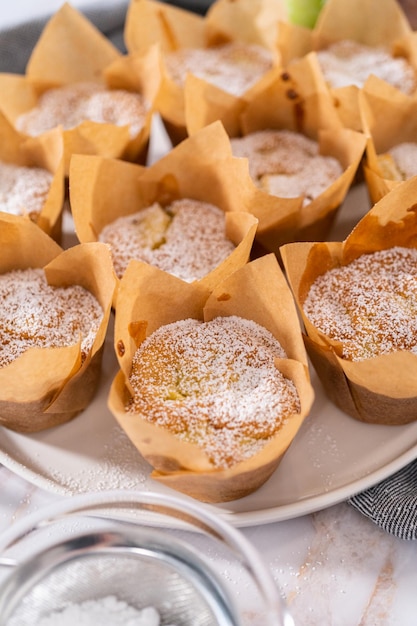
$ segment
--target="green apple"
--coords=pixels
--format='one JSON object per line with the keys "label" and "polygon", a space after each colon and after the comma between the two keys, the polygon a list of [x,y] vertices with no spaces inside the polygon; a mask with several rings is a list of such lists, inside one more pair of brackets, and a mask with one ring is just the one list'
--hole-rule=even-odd
{"label": "green apple", "polygon": [[317,17],[326,0],[286,0],[289,20],[293,23],[304,27],[313,28],[316,22]]}

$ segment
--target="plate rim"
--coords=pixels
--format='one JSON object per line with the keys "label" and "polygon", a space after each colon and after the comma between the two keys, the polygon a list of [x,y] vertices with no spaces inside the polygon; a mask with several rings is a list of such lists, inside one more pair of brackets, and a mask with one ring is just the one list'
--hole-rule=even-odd
{"label": "plate rim", "polygon": [[[342,485],[321,493],[302,498],[294,502],[251,511],[234,511],[211,504],[200,502],[200,506],[207,507],[233,526],[243,528],[263,525],[295,519],[314,513],[349,500],[352,496],[377,484],[400,470],[417,457],[417,441],[408,449],[394,459],[371,471],[367,474]],[[0,464],[14,474],[27,481],[34,486],[54,495],[68,497],[82,492],[74,491],[36,472],[15,459],[9,453],[2,451],[0,442]],[[189,498],[184,494],[179,493],[180,497]]]}

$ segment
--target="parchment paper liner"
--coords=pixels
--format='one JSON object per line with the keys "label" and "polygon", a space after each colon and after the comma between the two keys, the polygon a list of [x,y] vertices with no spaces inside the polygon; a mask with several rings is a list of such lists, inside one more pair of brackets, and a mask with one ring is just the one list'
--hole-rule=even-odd
{"label": "parchment paper liner", "polygon": [[30,220],[2,213],[0,217],[0,272],[4,273],[15,269],[44,268],[49,283],[58,286],[78,284],[89,290],[99,301],[105,313],[90,352],[82,364],[80,344],[59,348],[32,348],[0,370],[0,425],[22,432],[36,432],[68,421],[84,410],[92,399],[99,381],[103,346],[110,313],[115,283],[109,251],[105,245],[97,243],[77,245],[65,251]]}
{"label": "parchment paper liner", "polygon": [[[417,73],[417,42],[412,29],[404,12],[396,0],[339,0],[327,0],[318,17],[315,27],[311,30],[290,23],[280,24],[278,35],[278,49],[284,65],[288,66],[295,59],[328,47],[332,43],[346,39],[351,39],[370,46],[389,46],[394,55],[405,57]],[[336,109],[344,125],[355,130],[361,130],[361,119],[358,100],[359,88],[354,85],[340,88],[330,88],[335,104]]]}
{"label": "parchment paper liner", "polygon": [[373,76],[368,80],[360,94],[360,107],[364,130],[368,138],[363,166],[365,179],[372,204],[377,202],[392,189],[403,181],[394,178],[394,172],[391,176],[388,168],[383,166],[377,155],[384,155],[394,147],[404,142],[417,142],[417,97],[405,95]]}
{"label": "parchment paper liner", "polygon": [[[157,481],[200,500],[210,502],[224,502],[245,496],[257,489],[271,476],[297,433],[313,402],[313,391],[310,383],[307,362],[294,302],[287,284],[274,255],[267,255],[238,270],[215,288],[210,295],[207,289],[204,293],[200,285],[184,283],[167,274],[140,262],[132,261],[124,275],[118,295],[115,323],[115,347],[121,369],[114,380],[109,395],[109,408],[138,450],[154,469],[152,476]],[[253,320],[267,328],[280,340],[289,358],[276,360],[277,367],[296,384],[302,406],[300,414],[294,414],[272,439],[258,453],[228,469],[214,469],[203,451],[195,445],[178,440],[168,430],[158,427],[135,415],[125,412],[125,406],[130,394],[127,379],[130,373],[132,358],[137,347],[145,337],[164,324],[191,317],[205,321],[224,315],[236,315]]]}
{"label": "parchment paper liner", "polygon": [[[18,166],[43,168],[54,175],[45,201],[35,221],[39,227],[59,243],[62,235],[62,213],[65,196],[65,180],[63,168],[63,161],[60,157],[61,134],[57,130],[50,134],[51,145],[49,150],[48,142],[39,143],[23,138],[21,134],[17,132],[4,115],[0,113],[0,161]],[[54,156],[54,148],[58,148],[58,154]],[[28,214],[25,219],[31,219]]]}
{"label": "parchment paper liner", "polygon": [[[279,67],[260,83],[256,93],[249,97],[245,108],[229,126],[231,136],[243,136],[256,131],[270,129],[286,129],[302,133],[319,142],[321,153],[338,159],[344,170],[341,176],[321,194],[306,206],[302,206],[303,198],[284,198],[275,196],[258,189],[253,182],[253,198],[251,210],[259,220],[256,240],[262,250],[279,254],[279,247],[285,243],[300,240],[322,240],[327,238],[333,223],[359,168],[366,143],[364,134],[344,128],[334,108],[332,99],[324,82],[315,57],[311,56],[293,64],[291,70],[285,72]],[[190,132],[194,134],[205,121],[204,99],[197,96],[187,121]]]}
{"label": "parchment paper liner", "polygon": [[[160,85],[158,94],[155,100],[155,107],[160,113],[171,141],[175,145],[187,136],[186,117],[188,94],[193,92],[194,82],[187,79],[185,86],[180,86],[172,80],[166,71],[164,58],[167,53],[186,48],[203,48],[235,41],[267,47],[272,53],[278,63],[279,57],[276,47],[276,33],[280,19],[284,19],[287,13],[285,3],[277,0],[236,0],[232,3],[228,0],[218,0],[212,4],[204,18],[189,11],[153,0],[133,0],[128,7],[125,26],[125,42],[129,52],[142,53],[148,50],[152,45],[157,44],[160,52],[160,61],[155,71],[160,71]],[[256,85],[240,97],[228,93],[204,80],[200,80],[201,84],[199,91],[204,90],[203,102],[211,103],[212,111],[207,123],[220,119],[227,129],[229,119],[242,109],[244,102],[244,97],[254,89]]]}
{"label": "parchment paper liner", "polygon": [[[0,109],[14,126],[18,116],[36,106],[41,94],[50,88],[83,82],[94,82],[109,88],[117,88],[142,93],[150,105],[144,126],[136,136],[131,137],[129,127],[85,121],[71,130],[60,130],[64,138],[57,137],[63,144],[65,173],[68,173],[69,160],[72,153],[95,154],[145,162],[147,153],[154,99],[157,87],[156,78],[150,78],[150,69],[154,64],[151,58],[157,53],[151,49],[147,56],[123,56],[91,22],[66,2],[52,17],[45,26],[28,62],[25,75],[5,73],[0,74]],[[44,142],[51,144],[50,131],[31,139],[43,149]],[[55,167],[61,158],[60,154]]]}
{"label": "parchment paper liner", "polygon": [[179,144],[164,157],[148,168],[118,160],[74,155],[70,170],[70,197],[76,233],[81,242],[96,241],[104,226],[121,216],[129,215],[156,202],[166,205],[179,198],[191,198],[213,204],[225,212],[226,222],[226,233],[236,246],[233,252],[213,270],[197,281],[211,290],[217,283],[248,261],[255,236],[258,221],[249,211],[252,187],[245,188],[245,180],[241,180],[242,162],[232,157],[228,138],[219,121]]}
{"label": "parchment paper liner", "polygon": [[349,361],[340,357],[340,347],[319,331],[308,319],[302,309],[310,286],[317,277],[331,268],[348,264],[362,254],[399,246],[417,248],[417,177],[397,187],[384,197],[366,214],[343,242],[316,242],[287,244],[280,249],[285,268],[305,329],[305,342],[307,351],[330,400],[346,413],[361,421],[382,424],[404,424],[417,419],[417,355],[405,351],[388,354],[357,362]]}

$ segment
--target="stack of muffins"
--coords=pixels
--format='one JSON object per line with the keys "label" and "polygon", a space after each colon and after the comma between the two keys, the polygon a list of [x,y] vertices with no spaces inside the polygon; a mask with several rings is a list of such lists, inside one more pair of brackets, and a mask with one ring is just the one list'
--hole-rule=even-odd
{"label": "stack of muffins", "polygon": [[[223,502],[242,497],[260,488],[275,470],[313,407],[314,391],[309,375],[313,366],[330,400],[355,419],[375,423],[402,424],[417,419],[417,352],[414,328],[417,292],[414,275],[417,244],[416,173],[408,168],[415,139],[413,107],[417,89],[413,30],[397,1],[360,0],[360,10],[349,0],[328,0],[312,30],[289,23],[284,0],[215,0],[204,18],[157,0],[132,0],[125,19],[126,54],[117,51],[83,15],[66,3],[48,22],[30,59],[24,76],[0,74],[0,171],[2,332],[0,425],[29,434],[73,419],[88,407],[98,386],[106,333],[120,365],[107,396],[110,412],[152,468],[153,479],[202,501]],[[371,203],[344,241],[328,241],[350,188],[365,179]],[[169,151],[151,163],[149,147],[161,122],[172,145]],[[362,73],[341,84],[343,70],[361,67]],[[62,248],[63,221],[71,229],[72,243]],[[368,76],[369,61],[384,68],[378,76]],[[372,16],[372,28],[363,29],[364,15]]]}

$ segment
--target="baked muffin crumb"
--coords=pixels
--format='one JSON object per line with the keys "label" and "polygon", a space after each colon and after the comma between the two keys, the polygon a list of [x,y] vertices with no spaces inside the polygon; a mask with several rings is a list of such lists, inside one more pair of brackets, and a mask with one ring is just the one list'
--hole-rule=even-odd
{"label": "baked muffin crumb", "polygon": [[401,143],[393,146],[387,153],[378,154],[378,164],[384,177],[394,180],[407,180],[417,174],[417,142],[409,142]]}
{"label": "baked muffin crumb", "polygon": [[340,163],[333,157],[319,154],[319,143],[300,133],[285,129],[280,130],[263,130],[251,133],[245,136],[231,139],[232,153],[237,157],[247,158],[249,162],[249,172],[256,185],[268,193],[281,197],[304,197],[304,207],[322,193],[344,172]]}
{"label": "baked muffin crumb", "polygon": [[141,344],[133,359],[130,384],[134,394],[126,410],[169,430],[182,440],[193,443],[204,449],[215,467],[227,468],[251,456],[276,434],[288,418],[300,410],[299,398],[293,382],[285,378],[274,365],[274,359],[286,357],[282,347],[272,334],[254,321],[234,316],[217,318],[204,323],[194,319],[187,319],[160,327]]}
{"label": "baked muffin crumb", "polygon": [[47,197],[52,182],[53,176],[48,170],[38,167],[29,167],[0,161],[0,211],[16,215],[26,215],[35,221],[40,214]]}
{"label": "baked muffin crumb", "polygon": [[144,126],[146,116],[150,106],[140,94],[119,89],[111,90],[102,85],[95,83],[86,82],[84,83],[76,83],[50,89],[42,94],[36,106],[18,117],[15,123],[18,130],[31,136],[37,136],[60,125],[65,131],[74,128],[86,121],[111,124],[119,126],[129,126],[129,133],[132,138],[136,136]]}
{"label": "baked muffin crumb", "polygon": [[317,278],[312,285],[303,306],[303,311],[310,321],[319,331],[335,342],[341,342],[341,356],[346,359],[356,361],[373,358],[379,355],[402,350],[417,353],[417,249],[395,247],[390,249],[362,255],[347,265],[332,269]]}
{"label": "baked muffin crumb", "polygon": [[258,45],[252,45],[241,42],[233,42],[219,46],[204,48],[184,48],[170,53],[165,56],[165,62],[168,74],[179,85],[184,85],[187,74],[190,73],[208,82],[233,95],[238,96],[242,95],[260,79],[272,66],[272,56],[269,50]]}
{"label": "baked muffin crumb", "polygon": [[183,198],[163,207],[156,203],[131,215],[120,217],[103,228],[99,236],[100,241],[108,244],[111,249],[115,271],[119,278],[123,275],[131,259],[141,260],[188,282],[202,278],[221,263],[236,247],[225,235],[225,214],[221,209],[212,204],[187,198]]}
{"label": "baked muffin crumb", "polygon": [[324,49],[317,51],[317,56],[325,78],[332,88],[339,88],[354,85],[361,88],[371,74],[387,82],[406,94],[411,94],[416,88],[416,76],[413,68],[405,57],[394,57],[390,52],[388,47],[380,46],[371,47],[353,40],[346,39],[335,42]]}
{"label": "baked muffin crumb", "polygon": [[99,303],[91,293],[79,285],[72,285],[65,287],[48,286],[44,271],[38,267],[23,270],[14,270],[0,275],[0,301],[1,305],[0,326],[0,367],[6,366],[30,348],[48,348],[68,346],[81,341],[81,349],[83,361],[91,348],[104,314]]}

